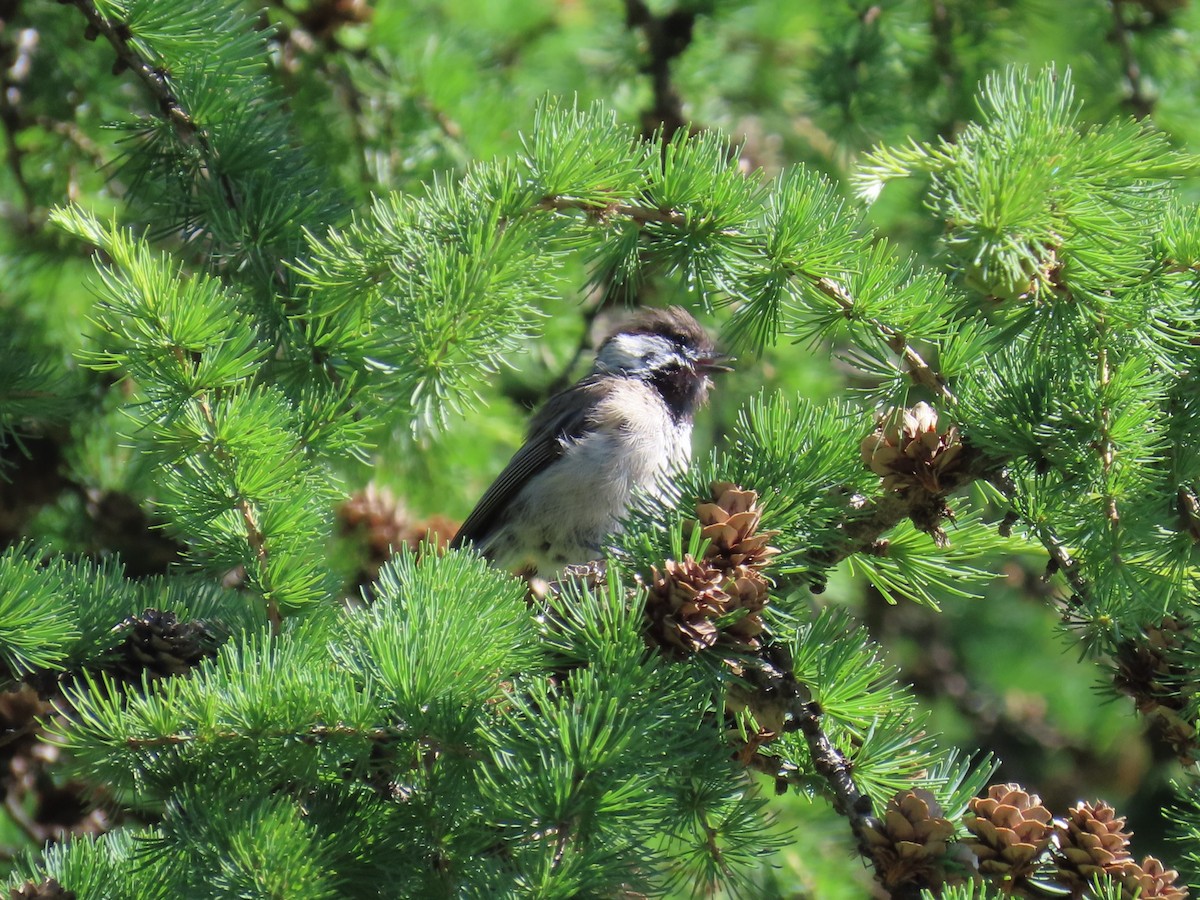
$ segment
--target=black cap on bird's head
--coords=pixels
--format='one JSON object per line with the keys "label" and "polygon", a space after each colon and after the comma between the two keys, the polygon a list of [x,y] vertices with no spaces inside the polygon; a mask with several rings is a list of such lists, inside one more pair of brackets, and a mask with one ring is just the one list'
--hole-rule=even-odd
{"label": "black cap on bird's head", "polygon": [[677,306],[663,308],[649,308],[638,311],[626,322],[614,329],[610,337],[620,333],[631,334],[656,334],[664,336],[679,344],[699,348],[712,348],[712,341],[704,329],[687,310]]}
{"label": "black cap on bird's head", "polygon": [[607,337],[601,347],[601,356],[612,341],[623,335],[651,335],[666,338],[679,351],[681,356],[690,361],[698,372],[706,374],[732,371],[726,363],[731,361],[729,357],[716,352],[712,339],[705,330],[688,311],[678,306],[644,309],[636,313],[628,320],[615,328]]}

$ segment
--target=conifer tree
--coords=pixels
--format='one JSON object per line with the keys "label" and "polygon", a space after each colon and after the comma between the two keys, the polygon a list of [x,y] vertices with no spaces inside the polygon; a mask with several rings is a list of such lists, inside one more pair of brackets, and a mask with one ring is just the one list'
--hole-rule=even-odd
{"label": "conifer tree", "polygon": [[[1200,566],[1200,215],[1195,204],[1199,9],[1178,0],[848,3],[818,12],[727,2],[455,5],[276,0],[72,0],[3,9],[3,350],[0,354],[0,782],[8,896],[85,898],[799,895],[803,896],[1183,898],[1200,884],[1197,589]],[[573,378],[595,335],[626,306],[670,303],[696,311],[740,360],[706,415],[694,463],[659,494],[639,496],[603,561],[564,572],[543,592],[445,541],[520,433],[527,410]],[[1133,811],[1007,774],[1005,748],[941,735],[943,699],[974,715],[989,702],[952,663],[926,687],[863,593],[935,621],[989,615],[980,665],[994,672],[1026,665],[1040,683],[1100,681],[1085,703],[1142,718],[1165,762],[1145,778],[1174,778],[1166,818],[1173,843],[1145,841]],[[809,852],[833,828],[840,843],[794,885],[770,868]],[[1017,631],[1032,603],[996,589],[1003,573],[1026,582],[1040,612]],[[941,658],[940,624],[924,626],[920,654]],[[1055,724],[1015,714],[1005,727],[1028,735]]]}

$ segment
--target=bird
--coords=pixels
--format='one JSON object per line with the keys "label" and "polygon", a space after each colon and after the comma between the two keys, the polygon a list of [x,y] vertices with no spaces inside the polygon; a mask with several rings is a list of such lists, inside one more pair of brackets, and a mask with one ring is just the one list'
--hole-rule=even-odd
{"label": "bird", "polygon": [[471,545],[494,565],[531,578],[548,578],[570,566],[583,565],[603,557],[607,541],[618,531],[637,489],[654,494],[665,479],[684,470],[690,461],[693,416],[706,401],[715,373],[731,371],[728,357],[717,352],[709,335],[687,310],[674,306],[641,310],[619,326],[601,342],[590,372],[570,387],[552,396],[531,420],[526,441],[481,498],[450,543],[453,549]]}

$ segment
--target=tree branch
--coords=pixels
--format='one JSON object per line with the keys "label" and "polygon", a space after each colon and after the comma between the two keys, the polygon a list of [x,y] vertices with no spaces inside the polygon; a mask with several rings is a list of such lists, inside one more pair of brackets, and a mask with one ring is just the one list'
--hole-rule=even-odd
{"label": "tree branch", "polygon": [[[204,177],[211,177],[218,156],[209,139],[208,133],[198,125],[183,106],[173,90],[167,72],[146,60],[132,42],[135,38],[127,24],[112,20],[102,15],[91,0],[67,0],[82,12],[88,22],[89,36],[103,35],[116,52],[118,60],[114,66],[114,75],[126,69],[132,70],[156,101],[159,115],[173,126],[181,142],[198,146],[206,158],[207,163],[201,171]],[[224,173],[218,176],[225,201],[230,209],[239,209],[240,205],[232,180]]]}
{"label": "tree branch", "polygon": [[[268,559],[268,550],[265,537],[259,525],[258,513],[251,501],[244,497],[239,496],[236,501],[236,509],[246,529],[247,542],[254,556],[263,590],[268,620],[273,634],[278,635],[281,625],[281,611],[272,593],[270,584],[265,578]],[[201,394],[196,399],[202,418],[214,439],[218,430],[210,403],[205,395]],[[232,463],[232,458],[219,442],[214,441],[212,453],[222,463]],[[185,350],[177,345],[173,350],[174,355],[181,367],[186,367],[188,363]]]}
{"label": "tree branch", "polygon": [[[1080,570],[1080,565],[1070,554],[1064,543],[1047,524],[1029,522],[1030,526],[1049,555],[1054,569],[1062,573],[1074,592],[1073,605],[1090,605],[1091,597],[1090,584]],[[1015,507],[1016,487],[1011,478],[1004,470],[990,474],[986,479]]]}
{"label": "tree branch", "polygon": [[[239,497],[236,503],[238,512],[245,526],[247,542],[254,555],[265,597],[268,619],[273,634],[278,636],[281,625],[281,610],[271,590],[271,585],[265,578],[268,560],[268,551],[265,537],[259,525],[257,510],[247,498]],[[216,422],[207,399],[200,397],[199,406],[205,422],[215,437],[216,431]],[[230,462],[231,458],[223,448],[216,444],[213,453],[224,462]]]}
{"label": "tree branch", "polygon": [[[538,209],[558,211],[583,211],[603,220],[616,216],[632,219],[640,227],[652,223],[666,224],[677,227],[684,227],[687,223],[686,215],[675,210],[643,206],[636,204],[616,202],[603,206],[599,206],[577,198],[558,196],[544,197],[538,204]],[[741,232],[726,230],[717,233],[724,236],[740,236]]]}
{"label": "tree branch", "polygon": [[22,210],[21,229],[27,232],[33,232],[38,225],[34,218],[37,205],[34,191],[25,173],[23,163],[24,152],[17,141],[17,135],[28,122],[25,114],[18,104],[21,97],[20,84],[29,73],[34,49],[38,42],[37,32],[29,29],[22,32],[16,43],[5,40],[0,43],[0,64],[3,68],[3,77],[0,81],[0,122],[3,126],[8,167],[21,197]]}
{"label": "tree branch", "polygon": [[696,15],[695,10],[677,9],[656,16],[642,0],[625,0],[626,28],[640,30],[646,39],[648,55],[640,70],[652,78],[653,106],[643,114],[643,134],[649,138],[661,127],[664,145],[686,124],[680,95],[671,79],[671,61],[684,52],[691,43]]}
{"label": "tree branch", "polygon": [[[601,221],[614,217],[628,218],[641,227],[653,223],[682,228],[687,226],[687,216],[676,210],[658,208],[623,202],[600,205],[577,198],[562,196],[550,196],[542,199],[536,208],[552,211],[581,211]],[[944,402],[955,403],[956,399],[939,373],[929,365],[901,332],[877,319],[861,319],[876,329],[892,350],[902,356],[909,368],[910,377]],[[832,278],[813,275],[798,269],[795,275],[810,280],[816,288],[837,302],[842,311],[849,319],[855,311],[855,299],[842,284]],[[726,229],[716,233],[724,237],[745,237],[741,231]]]}
{"label": "tree branch", "polygon": [[[927,388],[938,398],[952,404],[957,400],[950,391],[940,374],[927,364],[917,351],[911,346],[903,334],[877,319],[864,319],[870,324],[883,336],[892,351],[902,355],[909,367],[910,375],[915,382]],[[827,277],[812,279],[816,287],[839,304],[844,314],[850,317],[854,310],[854,299],[842,285]]]}
{"label": "tree branch", "polygon": [[[384,741],[396,738],[412,738],[411,730],[397,726],[358,729],[344,724],[332,725],[313,725],[303,730],[281,729],[254,732],[252,736],[259,738],[293,738],[305,744],[336,737],[363,737],[372,741]],[[130,737],[123,739],[121,743],[126,749],[134,751],[151,750],[165,747],[185,745],[208,740],[241,740],[251,736],[249,732],[229,731],[202,733],[175,733],[142,738]]]}
{"label": "tree branch", "polygon": [[[746,695],[748,706],[758,721],[782,720],[784,731],[798,731],[803,735],[813,767],[831,798],[836,811],[847,818],[857,843],[859,853],[881,871],[866,837],[867,829],[875,825],[870,797],[859,790],[852,777],[852,763],[835,745],[823,728],[823,712],[806,687],[795,678],[789,651],[779,645],[770,643],[747,663],[741,677],[753,690]],[[737,756],[747,766],[775,778],[777,783],[795,784],[806,790],[813,787],[811,777],[775,758],[762,755],[754,745],[752,753]]]}
{"label": "tree branch", "polygon": [[1124,3],[1120,0],[1109,0],[1113,21],[1113,26],[1108,39],[1116,45],[1120,54],[1125,78],[1129,88],[1129,93],[1125,101],[1137,119],[1147,119],[1154,111],[1156,100],[1152,92],[1147,89],[1138,60],[1134,51],[1132,35],[1122,13]]}

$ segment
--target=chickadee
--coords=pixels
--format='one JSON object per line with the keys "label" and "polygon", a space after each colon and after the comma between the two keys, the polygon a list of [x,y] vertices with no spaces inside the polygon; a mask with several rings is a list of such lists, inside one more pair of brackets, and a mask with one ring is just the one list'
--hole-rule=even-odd
{"label": "chickadee", "polygon": [[730,371],[701,326],[681,307],[642,311],[609,335],[599,349],[591,372],[575,385],[551,397],[532,420],[526,442],[486,492],[453,539],[452,548],[471,543],[497,566],[526,574],[547,577],[567,566],[592,561],[603,555],[606,539],[616,531],[636,488],[653,490],[662,477],[684,470],[690,458],[693,415],[706,399],[712,373]]}

